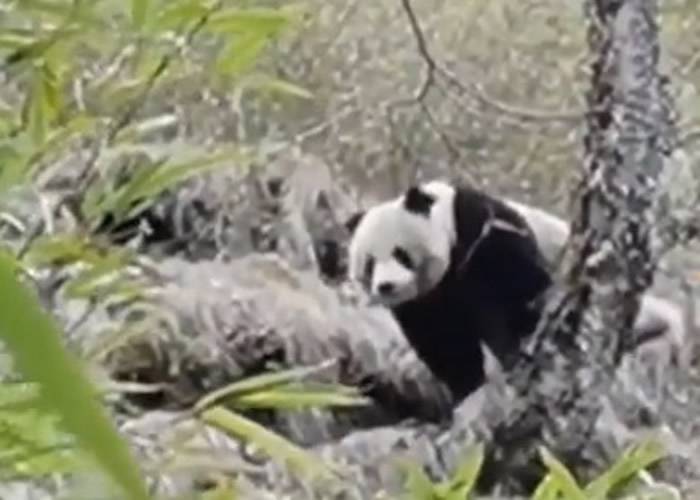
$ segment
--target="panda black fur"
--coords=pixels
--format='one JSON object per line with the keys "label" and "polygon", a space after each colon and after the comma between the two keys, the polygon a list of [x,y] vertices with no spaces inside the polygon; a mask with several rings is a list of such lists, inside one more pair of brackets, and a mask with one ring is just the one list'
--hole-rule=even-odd
{"label": "panda black fur", "polygon": [[509,355],[517,351],[520,340],[533,331],[540,316],[543,294],[552,283],[546,262],[525,219],[505,202],[474,189],[437,182],[432,182],[408,190],[402,197],[374,207],[357,219],[349,253],[350,277],[361,283],[374,299],[389,307],[412,347],[435,375],[446,383],[457,400],[462,399],[480,387],[485,379],[482,343],[486,344],[499,361],[506,362]]}
{"label": "panda black fur", "polygon": [[[448,386],[457,400],[464,398],[481,386],[485,380],[483,342],[502,364],[508,364],[509,357],[516,352],[521,339],[532,333],[538,322],[544,302],[543,295],[552,283],[551,270],[569,235],[569,226],[565,221],[543,210],[510,200],[493,197],[475,189],[434,181],[410,189],[401,197],[377,205],[353,218],[348,225],[353,234],[349,250],[349,271],[351,279],[360,282],[373,299],[389,308],[413,348],[434,374]],[[670,330],[670,337],[682,336],[681,311],[668,301],[645,294],[635,328],[637,336],[657,337]]]}

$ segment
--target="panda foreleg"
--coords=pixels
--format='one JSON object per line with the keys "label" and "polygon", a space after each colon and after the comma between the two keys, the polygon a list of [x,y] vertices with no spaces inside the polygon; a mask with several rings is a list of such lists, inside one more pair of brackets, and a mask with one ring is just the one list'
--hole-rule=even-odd
{"label": "panda foreleg", "polygon": [[433,316],[430,322],[402,321],[398,318],[404,334],[420,360],[426,365],[433,375],[448,387],[454,399],[455,404],[461,401],[480,388],[486,380],[485,367],[485,362],[478,330],[471,325],[450,321],[451,318],[442,318],[442,322],[437,324]]}

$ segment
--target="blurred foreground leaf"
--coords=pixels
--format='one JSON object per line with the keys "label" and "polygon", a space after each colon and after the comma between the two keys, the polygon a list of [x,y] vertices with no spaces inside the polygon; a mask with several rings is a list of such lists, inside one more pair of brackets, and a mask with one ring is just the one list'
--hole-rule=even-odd
{"label": "blurred foreground leaf", "polygon": [[553,475],[547,474],[537,487],[535,491],[532,496],[532,500],[558,500],[559,496],[559,489],[558,484],[556,480]]}
{"label": "blurred foreground leaf", "polygon": [[540,450],[542,459],[549,471],[532,496],[533,500],[555,500],[561,498],[572,499],[603,500],[614,497],[622,488],[629,486],[630,482],[649,466],[662,458],[666,454],[663,447],[656,439],[647,439],[628,448],[614,464],[597,478],[589,483],[585,489],[581,488],[566,467],[544,448]]}
{"label": "blurred foreground leaf", "polygon": [[207,394],[195,405],[194,412],[203,412],[206,408],[225,402],[237,408],[275,408],[296,409],[308,407],[351,406],[357,406],[367,404],[368,400],[360,394],[358,389],[337,384],[304,383],[303,380],[326,367],[325,363],[317,366],[297,368],[253,376],[231,384]]}
{"label": "blurred foreground leaf", "polygon": [[412,500],[462,500],[470,497],[473,492],[484,458],[484,445],[477,445],[470,448],[464,459],[460,462],[452,476],[447,480],[437,484],[432,482],[422,467],[411,461],[402,460],[400,464],[406,475],[405,486],[408,492],[408,497]]}
{"label": "blurred foreground leaf", "polygon": [[652,438],[648,438],[639,443],[634,445],[627,449],[617,461],[606,471],[586,486],[586,496],[589,498],[601,499],[606,498],[612,493],[619,488],[626,485],[631,479],[651,465],[664,457],[666,453],[662,444]]}
{"label": "blurred foreground leaf", "polygon": [[366,404],[367,400],[354,388],[333,384],[308,383],[304,380],[328,367],[330,363],[326,362],[315,366],[292,369],[250,377],[207,394],[194,406],[193,411],[204,421],[239,439],[256,445],[272,458],[281,460],[297,471],[308,476],[312,479],[332,479],[338,477],[337,470],[314,455],[261,425],[220,405],[225,404],[237,408],[258,408],[295,409],[311,407],[338,406],[354,406]]}
{"label": "blurred foreground leaf", "polygon": [[146,20],[150,5],[150,0],[131,0],[131,15],[133,24],[137,28],[141,28],[144,24]]}
{"label": "blurred foreground leaf", "polygon": [[313,95],[310,91],[300,86],[290,82],[261,73],[256,73],[249,76],[241,82],[241,86],[253,88],[255,90],[262,93],[276,94],[286,96],[291,96],[306,99],[312,99]]}
{"label": "blurred foreground leaf", "polygon": [[95,392],[81,370],[78,364],[62,346],[59,331],[47,315],[43,312],[30,292],[20,284],[15,275],[13,262],[0,255],[0,296],[4,299],[0,303],[0,336],[11,353],[18,369],[31,381],[37,382],[41,388],[38,399],[41,404],[58,414],[64,427],[76,437],[84,448],[91,452],[104,469],[128,494],[128,499],[145,500],[149,498],[140,473],[126,446],[95,397]]}
{"label": "blurred foreground leaf", "polygon": [[405,474],[406,474],[405,487],[408,492],[408,498],[411,500],[436,500],[437,498],[435,489],[436,487],[425,472],[423,468],[416,463],[410,461],[406,461],[401,464]]}
{"label": "blurred foreground leaf", "polygon": [[563,493],[565,498],[573,500],[587,500],[588,498],[568,469],[551,453],[546,448],[541,447],[539,451],[542,460],[549,471],[548,475],[550,479],[555,485],[559,492]]}
{"label": "blurred foreground leaf", "polygon": [[37,384],[17,383],[2,383],[0,387],[0,480],[7,480],[42,476],[50,474],[75,472],[86,465],[83,455],[74,447],[74,439],[64,433],[56,414],[43,411],[37,405],[39,393]]}

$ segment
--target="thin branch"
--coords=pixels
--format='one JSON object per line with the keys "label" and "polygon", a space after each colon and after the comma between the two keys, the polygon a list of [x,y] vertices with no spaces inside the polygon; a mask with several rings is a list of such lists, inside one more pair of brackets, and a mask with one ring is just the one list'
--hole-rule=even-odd
{"label": "thin branch", "polygon": [[509,114],[520,119],[538,121],[575,121],[582,120],[586,115],[586,111],[544,111],[524,109],[500,102],[486,94],[481,85],[472,83],[466,84],[458,77],[443,65],[439,65],[429,50],[428,45],[413,8],[410,0],[402,0],[402,5],[407,16],[420,54],[427,68],[426,76],[413,99],[417,101],[423,101],[431,85],[435,83],[436,75],[440,75],[450,84],[456,87],[464,94],[470,94],[483,103],[492,107],[503,113]]}
{"label": "thin branch", "polygon": [[325,120],[304,130],[293,135],[291,142],[298,145],[324,132],[341,120],[359,112],[360,108],[349,107],[331,116]]}
{"label": "thin branch", "polygon": [[501,102],[490,96],[486,93],[481,84],[475,83],[464,83],[454,74],[444,67],[439,67],[437,70],[448,82],[460,90],[461,93],[471,95],[484,104],[495,109],[500,112],[522,120],[531,121],[580,121],[584,119],[587,113],[582,110],[545,111],[541,110],[525,109]]}
{"label": "thin branch", "polygon": [[435,72],[437,65],[435,61],[432,57],[428,48],[428,45],[416,15],[412,7],[410,0],[401,0],[403,8],[408,18],[417,46],[419,53],[423,59],[426,66],[426,75],[422,84],[413,98],[419,102],[424,100],[430,87],[434,82]]}

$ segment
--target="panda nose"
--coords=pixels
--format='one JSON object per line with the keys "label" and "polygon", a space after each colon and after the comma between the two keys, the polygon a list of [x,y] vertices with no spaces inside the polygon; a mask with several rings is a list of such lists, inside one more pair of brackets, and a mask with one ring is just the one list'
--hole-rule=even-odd
{"label": "panda nose", "polygon": [[379,284],[378,283],[377,290],[380,295],[390,295],[394,292],[395,288],[394,284],[390,282],[383,282]]}

